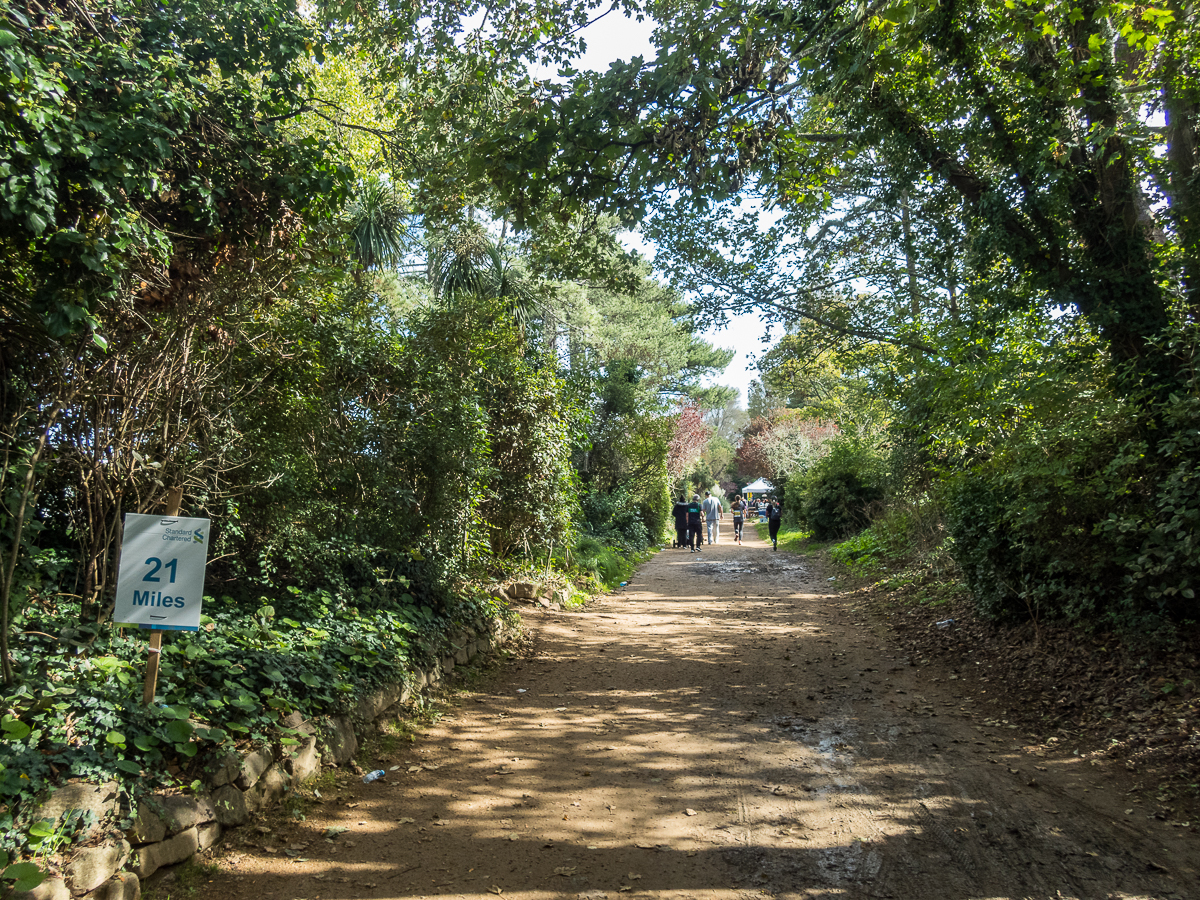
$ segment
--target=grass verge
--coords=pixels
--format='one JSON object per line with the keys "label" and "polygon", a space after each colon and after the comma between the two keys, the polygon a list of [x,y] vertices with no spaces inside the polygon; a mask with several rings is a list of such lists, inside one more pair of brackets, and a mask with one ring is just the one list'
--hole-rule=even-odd
{"label": "grass verge", "polygon": [[[837,543],[834,541],[820,542],[812,540],[811,533],[801,529],[789,528],[781,528],[778,534],[778,545],[780,550],[796,553],[803,553],[824,551]],[[770,538],[768,525],[755,523],[758,538],[769,543]]]}

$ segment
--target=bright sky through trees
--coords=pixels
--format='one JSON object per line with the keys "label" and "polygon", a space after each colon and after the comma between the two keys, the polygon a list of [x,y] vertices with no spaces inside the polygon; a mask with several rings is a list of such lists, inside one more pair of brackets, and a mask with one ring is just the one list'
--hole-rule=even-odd
{"label": "bright sky through trees", "polygon": [[[649,19],[640,22],[614,11],[596,21],[583,31],[588,49],[577,63],[579,69],[606,71],[612,61],[630,59],[639,55],[647,59],[653,58],[657,51],[649,40],[655,24]],[[711,379],[712,384],[726,384],[736,387],[740,392],[743,405],[747,402],[747,386],[757,375],[755,360],[767,347],[762,341],[764,326],[757,312],[733,317],[725,328],[709,328],[702,336],[719,346],[735,349],[737,354],[724,373]],[[655,247],[636,233],[626,233],[621,238],[626,247],[637,250],[652,261],[655,255]],[[545,67],[534,67],[534,77],[556,77],[556,73]]]}

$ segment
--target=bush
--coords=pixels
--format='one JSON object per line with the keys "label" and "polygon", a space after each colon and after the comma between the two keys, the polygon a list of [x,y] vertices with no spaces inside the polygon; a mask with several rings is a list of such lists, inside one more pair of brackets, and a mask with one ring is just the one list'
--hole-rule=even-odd
{"label": "bush", "polygon": [[870,527],[831,548],[830,555],[835,562],[853,569],[872,570],[885,558],[886,548]]}
{"label": "bush", "polygon": [[861,530],[869,524],[872,512],[878,508],[884,497],[882,486],[882,467],[878,455],[870,445],[857,437],[841,436],[829,442],[829,453],[815,464],[806,479],[789,483],[790,490],[784,496],[800,500],[800,519],[817,540],[828,540],[846,536]]}
{"label": "bush", "polygon": [[595,538],[584,537],[576,545],[574,559],[576,566],[583,572],[594,576],[602,585],[609,586],[619,581],[626,568],[625,562],[613,548],[607,547]]}
{"label": "bush", "polygon": [[1195,618],[1195,589],[1200,580],[1200,471],[1200,398],[1176,394],[1139,414],[1126,408],[1109,417],[1098,416],[1094,405],[1078,404],[1070,418],[1054,426],[1031,427],[1002,453],[951,480],[947,511],[957,559],[981,612],[993,618],[1040,616],[1119,626],[1146,624],[1144,620]]}
{"label": "bush", "polygon": [[959,592],[963,585],[962,574],[952,557],[953,540],[948,537],[942,521],[942,507],[932,498],[927,496],[893,503],[864,530],[829,548],[830,558],[862,576],[884,577],[883,584],[892,589],[916,585],[923,585],[922,603],[933,594],[944,596]]}
{"label": "bush", "polygon": [[648,557],[646,553],[613,546],[607,546],[595,537],[583,536],[565,558],[556,557],[560,565],[565,564],[564,568],[572,569],[580,576],[593,582],[591,589],[611,589],[628,577],[639,562]]}
{"label": "bush", "polygon": [[882,499],[882,491],[868,482],[858,473],[850,471],[828,473],[815,479],[810,486],[803,510],[804,519],[818,540],[827,540],[851,534],[867,526],[870,519],[869,508]]}
{"label": "bush", "polygon": [[306,719],[351,710],[365,693],[381,683],[405,680],[415,661],[433,659],[449,650],[451,635],[511,615],[485,594],[444,595],[438,610],[412,599],[370,609],[347,605],[325,591],[305,592],[293,588],[274,602],[262,602],[252,613],[229,597],[205,597],[204,625],[198,632],[171,632],[164,637],[157,693],[163,703],[144,707],[140,701],[147,644],[109,623],[90,626],[84,653],[78,640],[79,603],[49,594],[38,598],[22,616],[12,651],[21,686],[6,693],[0,750],[0,850],[23,850],[37,800],[48,786],[72,778],[98,781],[117,780],[131,796],[163,786],[186,787],[199,776],[200,751],[247,741],[295,743],[279,730],[281,718],[296,710]]}
{"label": "bush", "polygon": [[[641,504],[623,487],[607,494],[593,487],[582,497],[581,510],[584,519],[583,530],[601,546],[605,544],[617,546],[626,551],[640,551],[648,548],[652,533],[646,525],[644,505],[656,510],[661,504]],[[663,526],[659,524],[659,533]]]}
{"label": "bush", "polygon": [[641,517],[647,531],[647,543],[634,549],[644,549],[651,543],[661,541],[669,526],[673,529],[672,507],[673,503],[669,488],[668,479],[664,470],[660,475],[644,479],[638,503]]}
{"label": "bush", "polygon": [[947,506],[947,525],[954,539],[955,556],[980,612],[993,619],[1045,615],[1080,620],[1094,616],[1105,603],[1103,595],[1121,583],[1120,566],[1110,549],[1093,539],[1093,532],[1103,513],[1102,491],[1097,491],[1085,472],[1065,465],[1062,457],[1006,460],[1007,465],[990,465],[952,479]]}

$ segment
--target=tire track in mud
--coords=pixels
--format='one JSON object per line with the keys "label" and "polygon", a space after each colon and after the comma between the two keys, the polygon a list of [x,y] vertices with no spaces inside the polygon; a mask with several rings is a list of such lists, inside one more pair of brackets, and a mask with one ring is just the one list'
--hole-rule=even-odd
{"label": "tire track in mud", "polygon": [[[1120,774],[1035,746],[1003,723],[974,717],[947,672],[916,664],[811,562],[749,539],[744,547],[721,543],[698,555],[666,549],[637,572],[627,590],[576,612],[532,611],[527,655],[500,668],[409,748],[364,763],[397,769],[383,785],[341,781],[336,797],[310,808],[306,822],[279,824],[271,841],[309,847],[303,862],[282,859],[253,845],[230,848],[212,894],[265,900],[452,897],[589,898],[749,899],[968,898],[1197,898],[1197,834],[1125,814]],[[348,826],[347,839],[324,846],[319,836],[329,825]]]}

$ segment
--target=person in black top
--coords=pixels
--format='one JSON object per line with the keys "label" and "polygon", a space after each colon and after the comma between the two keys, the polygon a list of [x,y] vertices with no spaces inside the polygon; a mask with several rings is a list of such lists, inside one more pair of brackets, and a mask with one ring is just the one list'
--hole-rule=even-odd
{"label": "person in black top", "polygon": [[781,503],[777,500],[772,500],[768,508],[767,517],[770,537],[773,544],[773,550],[777,550],[777,537],[781,522]]}
{"label": "person in black top", "polygon": [[676,532],[676,546],[681,549],[688,543],[688,505],[683,494],[680,494],[673,508],[674,523]]}
{"label": "person in black top", "polygon": [[699,548],[702,543],[702,507],[699,495],[694,493],[692,501],[687,507],[688,544],[692,552],[701,552]]}

